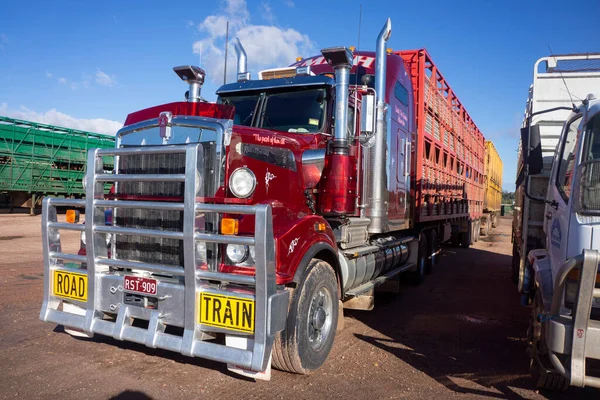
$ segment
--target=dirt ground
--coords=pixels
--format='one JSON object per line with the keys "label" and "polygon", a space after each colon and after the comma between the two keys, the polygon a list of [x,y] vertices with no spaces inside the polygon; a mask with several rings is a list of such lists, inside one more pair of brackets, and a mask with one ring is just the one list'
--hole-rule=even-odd
{"label": "dirt ground", "polygon": [[[38,320],[42,298],[43,273],[39,216],[0,214],[0,398],[39,399],[227,399],[244,398],[304,399],[321,398],[368,399],[519,398],[537,399],[552,398],[598,398],[599,391],[570,388],[565,394],[537,393],[529,378],[525,338],[529,309],[520,305],[515,286],[510,281],[510,219],[503,219],[500,226],[468,250],[444,246],[440,264],[421,286],[402,285],[400,294],[378,296],[375,310],[369,312],[345,311],[345,329],[339,333],[329,359],[321,369],[307,377],[274,371],[271,382],[255,382],[229,373],[224,365],[98,336],[92,340],[73,339],[59,327]],[[78,246],[78,233],[71,233],[62,238],[73,248]]]}

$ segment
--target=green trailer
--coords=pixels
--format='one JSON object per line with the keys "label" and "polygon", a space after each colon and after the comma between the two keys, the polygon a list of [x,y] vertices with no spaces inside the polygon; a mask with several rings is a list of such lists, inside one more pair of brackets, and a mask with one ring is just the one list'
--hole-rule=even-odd
{"label": "green trailer", "polygon": [[14,119],[0,116],[0,192],[11,207],[16,206],[27,206],[33,209],[43,196],[49,195],[59,197],[82,197],[84,193],[82,181],[85,171],[88,150],[95,148],[114,148],[114,136],[105,135],[61,127]]}

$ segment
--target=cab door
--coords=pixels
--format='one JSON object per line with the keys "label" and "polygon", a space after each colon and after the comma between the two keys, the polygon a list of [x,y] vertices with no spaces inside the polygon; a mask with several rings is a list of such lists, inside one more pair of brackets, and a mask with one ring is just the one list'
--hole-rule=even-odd
{"label": "cab door", "polygon": [[548,190],[547,203],[545,209],[545,221],[544,230],[546,234],[546,244],[552,268],[553,280],[557,271],[566,260],[567,252],[567,241],[571,211],[570,205],[573,185],[573,175],[578,162],[578,152],[581,131],[579,126],[583,115],[579,114],[569,119],[563,130],[554,160]]}

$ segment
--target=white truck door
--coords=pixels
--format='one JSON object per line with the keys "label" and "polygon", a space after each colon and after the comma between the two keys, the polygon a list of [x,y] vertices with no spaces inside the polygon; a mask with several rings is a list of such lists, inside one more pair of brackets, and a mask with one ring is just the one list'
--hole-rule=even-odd
{"label": "white truck door", "polygon": [[556,272],[566,260],[567,244],[569,221],[571,213],[570,205],[573,183],[573,176],[577,163],[577,151],[579,143],[580,132],[579,127],[582,115],[578,114],[570,118],[566,124],[557,147],[557,152],[554,158],[551,176],[549,183],[547,200],[551,204],[545,204],[545,219],[546,244],[551,264],[553,281],[556,276]]}

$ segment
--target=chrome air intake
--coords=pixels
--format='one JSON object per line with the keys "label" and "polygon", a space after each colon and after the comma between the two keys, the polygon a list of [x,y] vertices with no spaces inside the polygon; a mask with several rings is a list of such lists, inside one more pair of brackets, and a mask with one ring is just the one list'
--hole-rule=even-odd
{"label": "chrome air intake", "polygon": [[247,69],[247,55],[243,46],[237,37],[234,42],[234,47],[236,52],[237,58],[237,82],[250,80],[250,74]]}
{"label": "chrome air intake", "polygon": [[348,49],[344,47],[336,47],[320,50],[326,60],[335,69],[335,86],[336,90],[335,113],[335,125],[333,145],[333,152],[338,153],[347,153],[348,149],[348,139],[347,135],[348,118],[349,76],[353,58],[352,52]]}
{"label": "chrome air intake", "polygon": [[391,35],[391,20],[388,18],[377,39],[376,52],[376,75],[375,80],[377,113],[376,120],[375,141],[374,146],[365,150],[366,166],[364,170],[366,186],[366,208],[365,216],[372,221],[368,229],[370,233],[382,233],[388,230],[387,218],[388,210],[388,198],[386,165],[387,161],[387,152],[386,145],[388,130],[387,118],[388,110],[385,102],[386,92],[386,66],[387,62],[386,43]]}
{"label": "chrome air intake", "polygon": [[173,68],[174,72],[184,81],[189,84],[189,90],[187,98],[188,102],[197,102],[201,101],[201,87],[205,80],[205,71],[198,67],[189,65],[187,66],[179,66]]}

